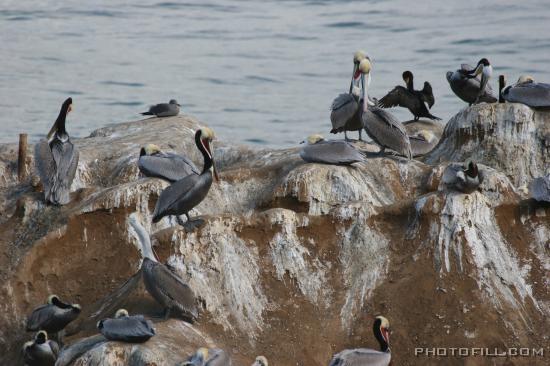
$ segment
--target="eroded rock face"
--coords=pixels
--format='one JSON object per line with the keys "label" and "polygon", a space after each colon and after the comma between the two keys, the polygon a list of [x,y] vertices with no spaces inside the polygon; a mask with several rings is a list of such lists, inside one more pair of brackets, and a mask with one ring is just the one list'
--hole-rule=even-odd
{"label": "eroded rock face", "polygon": [[[167,183],[157,179],[139,177],[136,163],[141,145],[154,142],[164,150],[183,151],[199,166],[203,163],[192,138],[198,122],[185,116],[125,123],[95,131],[90,137],[74,141],[81,153],[70,205],[59,208],[43,205],[41,195],[28,183],[16,184],[13,144],[0,147],[0,171],[5,173],[0,185],[2,213],[0,217],[2,296],[11,300],[0,302],[0,361],[16,359],[19,347],[32,335],[24,333],[25,316],[51,292],[85,307],[79,323],[70,329],[69,343],[95,333],[95,320],[107,297],[140,269],[140,247],[128,230],[127,216],[135,211],[151,234],[158,257],[172,265],[198,296],[202,311],[197,324],[191,326],[179,320],[155,321],[157,335],[140,347],[108,342],[80,356],[75,365],[128,364],[175,364],[203,344],[227,349],[237,364],[251,364],[256,354],[264,354],[277,365],[327,365],[333,353],[349,347],[378,347],[372,336],[371,324],[375,315],[384,314],[393,325],[392,352],[396,364],[428,364],[436,359],[412,359],[415,347],[541,347],[547,343],[550,309],[550,206],[531,201],[522,186],[548,170],[550,112],[534,112],[523,105],[500,105],[479,105],[464,109],[448,123],[439,146],[422,161],[370,155],[367,162],[348,167],[303,163],[295,149],[257,150],[215,142],[215,158],[222,180],[191,214],[205,217],[205,226],[188,234],[169,217],[151,225],[151,215],[158,195]],[[439,180],[449,161],[476,160],[485,176],[479,190],[469,195],[446,191]],[[131,294],[122,294],[124,307],[154,318],[161,310],[141,287]],[[518,358],[509,360],[510,364],[535,364]],[[464,360],[445,360],[448,364],[463,365]]]}

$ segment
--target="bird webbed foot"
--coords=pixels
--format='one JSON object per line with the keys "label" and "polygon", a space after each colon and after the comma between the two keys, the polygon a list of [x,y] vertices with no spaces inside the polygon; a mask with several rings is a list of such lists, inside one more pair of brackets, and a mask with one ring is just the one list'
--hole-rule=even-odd
{"label": "bird webbed foot", "polygon": [[183,225],[182,225],[187,233],[189,233],[193,231],[197,228],[201,226],[205,223],[205,220],[203,219],[197,218],[192,220],[190,219]]}

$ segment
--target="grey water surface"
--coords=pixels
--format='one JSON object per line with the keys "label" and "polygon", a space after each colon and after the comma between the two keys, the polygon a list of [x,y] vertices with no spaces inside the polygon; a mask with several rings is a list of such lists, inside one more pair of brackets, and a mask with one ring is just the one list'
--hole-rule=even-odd
{"label": "grey water surface", "polygon": [[[349,86],[352,56],[356,49],[365,49],[374,61],[369,95],[379,97],[401,82],[401,73],[407,69],[413,71],[418,89],[426,79],[432,83],[436,100],[432,113],[446,121],[466,105],[451,93],[445,77],[445,71],[455,69],[463,62],[474,64],[482,57],[487,57],[495,67],[492,83],[496,89],[498,74],[505,73],[512,82],[522,73],[529,73],[541,81],[550,82],[547,71],[550,47],[550,10],[547,1],[539,0],[521,2],[508,0],[418,1],[401,0],[393,1],[266,1],[208,0],[168,1],[142,0],[36,1],[0,0],[0,142],[16,141],[18,132],[28,132],[33,142],[47,133],[66,97],[73,96],[74,108],[67,125],[70,135],[85,137],[94,129],[116,122],[138,120],[150,104],[176,99],[182,104],[182,111],[197,117],[214,128],[221,139],[267,146],[287,146],[296,144],[309,134],[319,132],[330,135],[329,107],[333,98]],[[393,109],[401,120],[411,119],[407,110]]]}

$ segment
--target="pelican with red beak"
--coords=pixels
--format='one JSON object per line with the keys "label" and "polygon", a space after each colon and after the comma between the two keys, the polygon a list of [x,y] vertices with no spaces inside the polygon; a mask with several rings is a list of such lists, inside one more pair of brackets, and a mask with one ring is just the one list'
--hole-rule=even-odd
{"label": "pelican with red beak", "polygon": [[389,345],[390,329],[389,321],[384,316],[377,316],[373,325],[373,331],[376,338],[380,345],[380,351],[366,348],[350,349],[345,350],[335,355],[328,366],[352,366],[356,365],[373,366],[388,366],[391,361],[391,353]]}
{"label": "pelican with red beak", "polygon": [[218,181],[218,176],[215,167],[212,150],[212,141],[214,138],[214,131],[206,126],[198,130],[195,134],[195,142],[197,147],[202,154],[204,159],[203,171],[198,175],[192,174],[173,183],[162,191],[157,202],[153,215],[153,222],[155,223],[161,220],[164,216],[173,215],[177,216],[184,214],[187,218],[187,222],[183,223],[178,216],[178,221],[188,232],[205,222],[201,219],[190,220],[189,211],[198,205],[207,195],[213,182],[213,177]]}

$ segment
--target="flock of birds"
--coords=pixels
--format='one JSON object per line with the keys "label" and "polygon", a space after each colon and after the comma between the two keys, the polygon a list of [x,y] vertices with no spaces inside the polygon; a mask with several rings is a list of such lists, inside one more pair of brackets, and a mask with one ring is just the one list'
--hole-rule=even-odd
{"label": "flock of birds", "polygon": [[[326,140],[320,135],[309,136],[299,154],[306,162],[347,165],[365,161],[366,155],[348,140],[347,131],[358,131],[361,141],[363,129],[380,148],[380,154],[385,154],[387,149],[408,159],[427,153],[438,143],[430,131],[421,131],[410,137],[404,125],[384,108],[399,106],[409,109],[415,121],[424,118],[440,120],[429,112],[435,102],[431,85],[425,81],[422,90],[414,90],[413,75],[409,70],[402,74],[406,86],[397,86],[379,100],[369,97],[368,93],[372,64],[365,52],[357,51],[353,58],[353,71],[349,91],[337,96],[331,108],[332,133],[344,132],[345,140]],[[185,155],[163,152],[157,145],[149,144],[141,148],[137,166],[144,176],[164,179],[171,184],[160,193],[151,221],[156,222],[167,216],[173,216],[188,232],[201,225],[202,220],[189,218],[189,212],[207,196],[214,179],[218,180],[213,155],[212,143],[215,132],[204,126],[195,132],[195,143],[203,158],[202,171]],[[70,187],[74,178],[79,158],[78,149],[71,142],[66,129],[66,118],[72,107],[72,99],[68,98],[63,104],[58,117],[46,138],[35,146],[35,161],[42,184],[46,203],[62,205],[70,202]],[[85,351],[78,343],[59,350],[64,328],[80,314],[80,305],[62,302],[58,296],[51,295],[46,304],[35,309],[27,320],[27,331],[37,331],[33,340],[26,343],[23,348],[25,362],[29,365],[55,365],[68,353],[73,357]],[[178,315],[190,322],[199,317],[193,290],[168,265],[158,262],[151,247],[149,235],[133,213],[129,221],[141,245],[143,258],[141,272],[147,291],[165,309],[164,316]],[[492,74],[492,65],[483,57],[474,68],[463,64],[457,71],[447,73],[447,79],[454,94],[469,104],[498,102],[488,82]],[[83,342],[87,349],[107,340],[135,343],[145,342],[155,335],[154,325],[142,315],[129,315],[125,309],[119,309],[114,317],[98,321],[97,328],[102,337],[95,342]],[[373,332],[380,345],[380,351],[363,348],[342,351],[333,357],[329,366],[375,365],[389,365],[391,358],[389,343],[389,320],[379,315],[374,321]],[[550,107],[550,84],[536,83],[532,78],[522,76],[515,85],[505,87],[501,77],[499,96],[508,102],[519,102],[535,108]],[[442,180],[449,187],[468,194],[477,189],[483,177],[474,161],[464,163],[452,163],[445,169]],[[232,364],[229,355],[221,349],[201,348],[180,365],[203,366],[224,366]],[[531,186],[532,197],[537,200],[550,202],[550,174],[534,180]],[[153,106],[142,114],[160,117],[176,116],[181,107],[175,100]],[[265,356],[257,356],[253,366],[269,366]],[[48,339],[49,335],[55,335],[58,340]],[[179,215],[185,215],[187,219],[184,223]]]}

